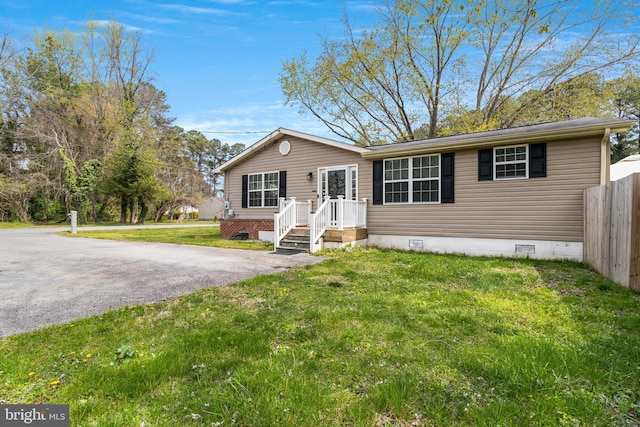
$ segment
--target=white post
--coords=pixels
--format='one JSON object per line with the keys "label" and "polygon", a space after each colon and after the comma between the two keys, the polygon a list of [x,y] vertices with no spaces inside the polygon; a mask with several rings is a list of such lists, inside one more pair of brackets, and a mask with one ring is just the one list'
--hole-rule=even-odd
{"label": "white post", "polygon": [[71,234],[77,234],[77,211],[71,211],[68,215],[71,221]]}
{"label": "white post", "polygon": [[343,232],[344,228],[344,198],[343,194],[338,196],[337,214],[338,230]]}
{"label": "white post", "polygon": [[279,219],[278,221],[279,215],[278,213],[274,213],[274,247],[276,250],[279,245],[280,241],[280,240]]}
{"label": "white post", "polygon": [[363,202],[364,202],[362,213],[363,217],[361,222],[363,227],[367,228],[367,198],[363,198]]}
{"label": "white post", "polygon": [[[326,209],[325,210],[325,216],[324,221],[327,225],[330,224],[331,216],[331,209]],[[328,195],[324,197],[326,202],[332,198]],[[330,208],[330,206],[328,207]]]}
{"label": "white post", "polygon": [[285,205],[285,198],[281,197],[279,199],[279,211],[282,211],[284,209]]}
{"label": "white post", "polygon": [[295,228],[297,225],[297,214],[296,197],[291,197],[290,200],[290,204],[292,204],[291,223]]}
{"label": "white post", "polygon": [[310,252],[312,255],[315,251],[315,222],[315,218],[310,212],[309,214],[309,230],[310,242],[309,240],[310,247],[309,245]]}

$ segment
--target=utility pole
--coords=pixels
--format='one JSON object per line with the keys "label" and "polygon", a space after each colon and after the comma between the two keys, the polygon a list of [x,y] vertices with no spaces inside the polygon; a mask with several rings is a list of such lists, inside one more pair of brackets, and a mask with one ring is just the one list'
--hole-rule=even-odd
{"label": "utility pole", "polygon": [[72,211],[68,214],[68,218],[70,218],[71,222],[71,234],[73,234],[73,235],[77,234],[77,211]]}

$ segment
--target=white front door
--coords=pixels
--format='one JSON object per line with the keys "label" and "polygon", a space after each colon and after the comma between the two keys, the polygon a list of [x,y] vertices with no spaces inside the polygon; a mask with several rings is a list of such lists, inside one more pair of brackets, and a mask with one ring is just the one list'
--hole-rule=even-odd
{"label": "white front door", "polygon": [[320,168],[318,172],[320,178],[318,181],[318,194],[323,200],[326,195],[333,199],[343,196],[347,200],[357,200],[357,165],[349,165],[345,166],[339,166]]}

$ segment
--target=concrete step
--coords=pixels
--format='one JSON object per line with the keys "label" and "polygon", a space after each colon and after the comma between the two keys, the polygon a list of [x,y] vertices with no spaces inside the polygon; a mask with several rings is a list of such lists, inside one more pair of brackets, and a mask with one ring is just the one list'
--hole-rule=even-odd
{"label": "concrete step", "polygon": [[280,247],[294,248],[298,248],[302,250],[309,250],[310,245],[309,241],[303,242],[305,241],[300,241],[283,239],[280,243]]}
{"label": "concrete step", "polygon": [[283,255],[292,255],[300,253],[309,253],[308,248],[307,250],[295,248],[279,247],[280,248],[276,248],[275,252],[278,254]]}

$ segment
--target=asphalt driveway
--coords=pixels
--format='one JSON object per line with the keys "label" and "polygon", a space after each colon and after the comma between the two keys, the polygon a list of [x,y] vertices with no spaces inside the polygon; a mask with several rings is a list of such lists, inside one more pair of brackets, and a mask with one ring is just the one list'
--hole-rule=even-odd
{"label": "asphalt driveway", "polygon": [[264,252],[152,243],[140,243],[64,237],[54,233],[64,229],[0,229],[0,337],[33,330],[49,325],[62,323],[129,305],[151,303],[194,291],[201,288],[223,285],[255,276],[284,270],[291,266],[316,263],[322,259],[305,254],[286,255]]}

